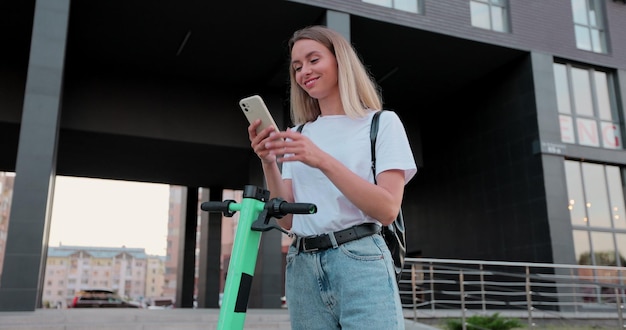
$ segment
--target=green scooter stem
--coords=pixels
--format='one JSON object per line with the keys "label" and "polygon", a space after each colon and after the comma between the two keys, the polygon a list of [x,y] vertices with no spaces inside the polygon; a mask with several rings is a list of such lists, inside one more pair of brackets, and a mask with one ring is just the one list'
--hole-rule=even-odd
{"label": "green scooter stem", "polygon": [[[263,211],[265,202],[249,197],[244,197],[241,204],[241,211],[234,241],[229,265],[226,280],[218,322],[217,329],[224,330],[243,329],[247,310],[249,296],[255,269],[261,234],[261,232],[250,230],[252,224],[256,219],[259,213]],[[230,204],[233,208],[237,205]]]}
{"label": "green scooter stem", "polygon": [[235,330],[244,328],[245,318],[259,247],[261,232],[276,229],[287,233],[275,223],[270,223],[271,217],[280,218],[287,214],[313,214],[318,210],[314,204],[306,203],[289,203],[279,198],[268,200],[270,196],[270,191],[251,185],[246,185],[244,189],[242,203],[237,203],[233,200],[228,200],[221,202],[206,202],[201,205],[202,210],[212,212],[222,212],[225,217],[232,217],[237,210],[241,212],[237,229],[235,235],[230,261],[228,268],[217,328],[219,330]]}

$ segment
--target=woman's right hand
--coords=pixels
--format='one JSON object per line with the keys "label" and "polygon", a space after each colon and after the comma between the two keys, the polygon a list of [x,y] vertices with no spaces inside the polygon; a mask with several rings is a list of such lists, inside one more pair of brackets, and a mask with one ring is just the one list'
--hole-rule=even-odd
{"label": "woman's right hand", "polygon": [[275,131],[275,128],[272,126],[266,128],[257,134],[256,131],[257,127],[261,124],[261,120],[257,119],[251,123],[248,127],[249,138],[251,142],[251,146],[254,151],[261,160],[265,163],[275,163],[277,158],[274,154],[270,154],[269,150],[265,148],[266,141],[267,142],[274,140],[270,138],[270,134]]}

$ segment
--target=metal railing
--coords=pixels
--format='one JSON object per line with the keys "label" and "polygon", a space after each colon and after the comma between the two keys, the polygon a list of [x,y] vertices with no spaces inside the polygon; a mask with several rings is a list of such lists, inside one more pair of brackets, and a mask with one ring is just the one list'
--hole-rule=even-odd
{"label": "metal railing", "polygon": [[600,313],[614,317],[620,328],[625,327],[623,313],[626,289],[626,267],[554,264],[464,260],[417,258],[407,258],[401,279],[399,283],[401,300],[405,309],[412,309],[415,321],[428,313],[433,316],[439,311],[458,311],[464,326],[468,315],[480,313],[511,311],[527,319],[529,328],[535,328],[534,318],[537,314],[548,315],[555,318],[568,319]]}

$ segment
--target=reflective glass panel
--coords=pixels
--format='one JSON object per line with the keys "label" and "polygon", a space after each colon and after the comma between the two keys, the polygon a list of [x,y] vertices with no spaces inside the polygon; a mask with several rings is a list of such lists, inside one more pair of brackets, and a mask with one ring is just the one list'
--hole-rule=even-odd
{"label": "reflective glass panel", "polygon": [[591,232],[591,240],[594,253],[595,261],[595,265],[608,266],[615,266],[616,264],[615,244],[614,243],[613,234],[605,232]]}
{"label": "reflective glass panel", "polygon": [[572,9],[574,20],[574,22],[579,24],[588,25],[587,11],[586,4],[586,0],[572,0]]}
{"label": "reflective glass panel", "polygon": [[588,231],[578,230],[574,230],[573,233],[574,244],[574,248],[576,256],[577,264],[591,264],[589,261],[590,249],[589,236]]}
{"label": "reflective glass panel", "polygon": [[622,180],[619,167],[615,166],[605,166],[609,196],[611,217],[612,217],[615,228],[622,229],[626,229],[626,218],[624,192],[624,188],[622,185]]}
{"label": "reflective glass panel", "polygon": [[578,143],[581,145],[599,147],[600,143],[598,129],[598,124],[595,120],[578,118],[576,121],[576,126],[578,137]]}
{"label": "reflective glass panel", "polygon": [[[574,230],[573,233],[574,248],[576,260],[577,264],[582,265],[592,265],[591,252],[590,245],[589,232],[581,230]],[[593,281],[594,278],[593,273],[590,268],[582,268],[576,270],[580,280]],[[593,296],[593,288],[589,287],[582,287],[579,293],[584,293],[584,294]]]}
{"label": "reflective glass panel", "polygon": [[568,161],[564,161],[568,196],[568,204],[567,206],[570,212],[570,218],[573,226],[587,226],[587,218],[585,210],[585,203],[580,167],[580,163],[575,161]]}
{"label": "reflective glass panel", "polygon": [[363,0],[363,2],[377,5],[391,8],[392,6],[392,0]]}
{"label": "reflective glass panel", "polygon": [[559,113],[564,113],[571,114],[571,107],[566,66],[563,64],[555,63],[553,67],[554,67],[554,72],[556,92],[558,109]]}
{"label": "reflective glass panel", "polygon": [[576,68],[571,68],[571,74],[572,84],[574,99],[574,107],[576,110],[576,114],[583,115],[593,117],[593,108],[591,92],[591,88],[589,74],[588,70]]}
{"label": "reflective glass panel", "polygon": [[492,5],[491,9],[492,28],[494,31],[505,32],[507,31],[505,19],[506,15],[505,8],[493,6]]}
{"label": "reflective glass panel", "polygon": [[626,264],[625,260],[626,254],[626,235],[624,234],[615,234],[615,235],[620,263],[620,266],[625,266]]}
{"label": "reflective glass panel", "polygon": [[595,52],[600,52],[598,53],[604,52],[605,49],[604,44],[604,33],[600,30],[594,29],[590,29],[591,34],[591,38],[592,50]]}
{"label": "reflective glass panel", "polygon": [[594,79],[596,90],[596,95],[599,117],[600,115],[600,119],[611,121],[612,119],[609,90],[608,87],[608,82],[607,73],[599,71],[594,71]]}
{"label": "reflective glass panel", "polygon": [[575,133],[574,128],[573,121],[572,117],[565,115],[560,115],[559,118],[560,122],[561,140],[562,142],[569,143],[575,143]]}
{"label": "reflective glass panel", "polygon": [[606,179],[604,173],[604,166],[602,165],[589,163],[582,163],[583,182],[586,200],[585,205],[590,226],[595,227],[602,227],[611,228],[611,223],[607,192]]}
{"label": "reflective glass panel", "polygon": [[607,149],[619,149],[622,147],[621,134],[619,128],[615,123],[609,122],[600,122],[600,135],[603,147]]}
{"label": "reflective glass panel", "polygon": [[394,3],[394,8],[400,10],[414,13],[418,13],[418,5],[417,0],[395,0]]}
{"label": "reflective glass panel", "polygon": [[575,26],[575,28],[576,44],[577,48],[585,50],[592,50],[591,43],[589,28],[588,28],[584,26]]}
{"label": "reflective glass panel", "polygon": [[601,5],[598,0],[589,0],[589,25],[593,27],[603,27],[602,18],[603,20],[602,15]]}
{"label": "reflective glass panel", "polygon": [[479,3],[473,1],[470,3],[471,17],[471,23],[473,26],[486,29],[490,29],[489,7],[487,4]]}

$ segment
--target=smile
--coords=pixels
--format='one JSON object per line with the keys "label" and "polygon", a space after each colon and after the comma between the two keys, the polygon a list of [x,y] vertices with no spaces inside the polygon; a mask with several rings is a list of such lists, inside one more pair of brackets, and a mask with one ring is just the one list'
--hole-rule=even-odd
{"label": "smile", "polygon": [[316,78],[310,79],[305,81],[304,84],[307,87],[311,87],[311,85],[313,85],[315,81],[316,81],[320,78],[318,77]]}

